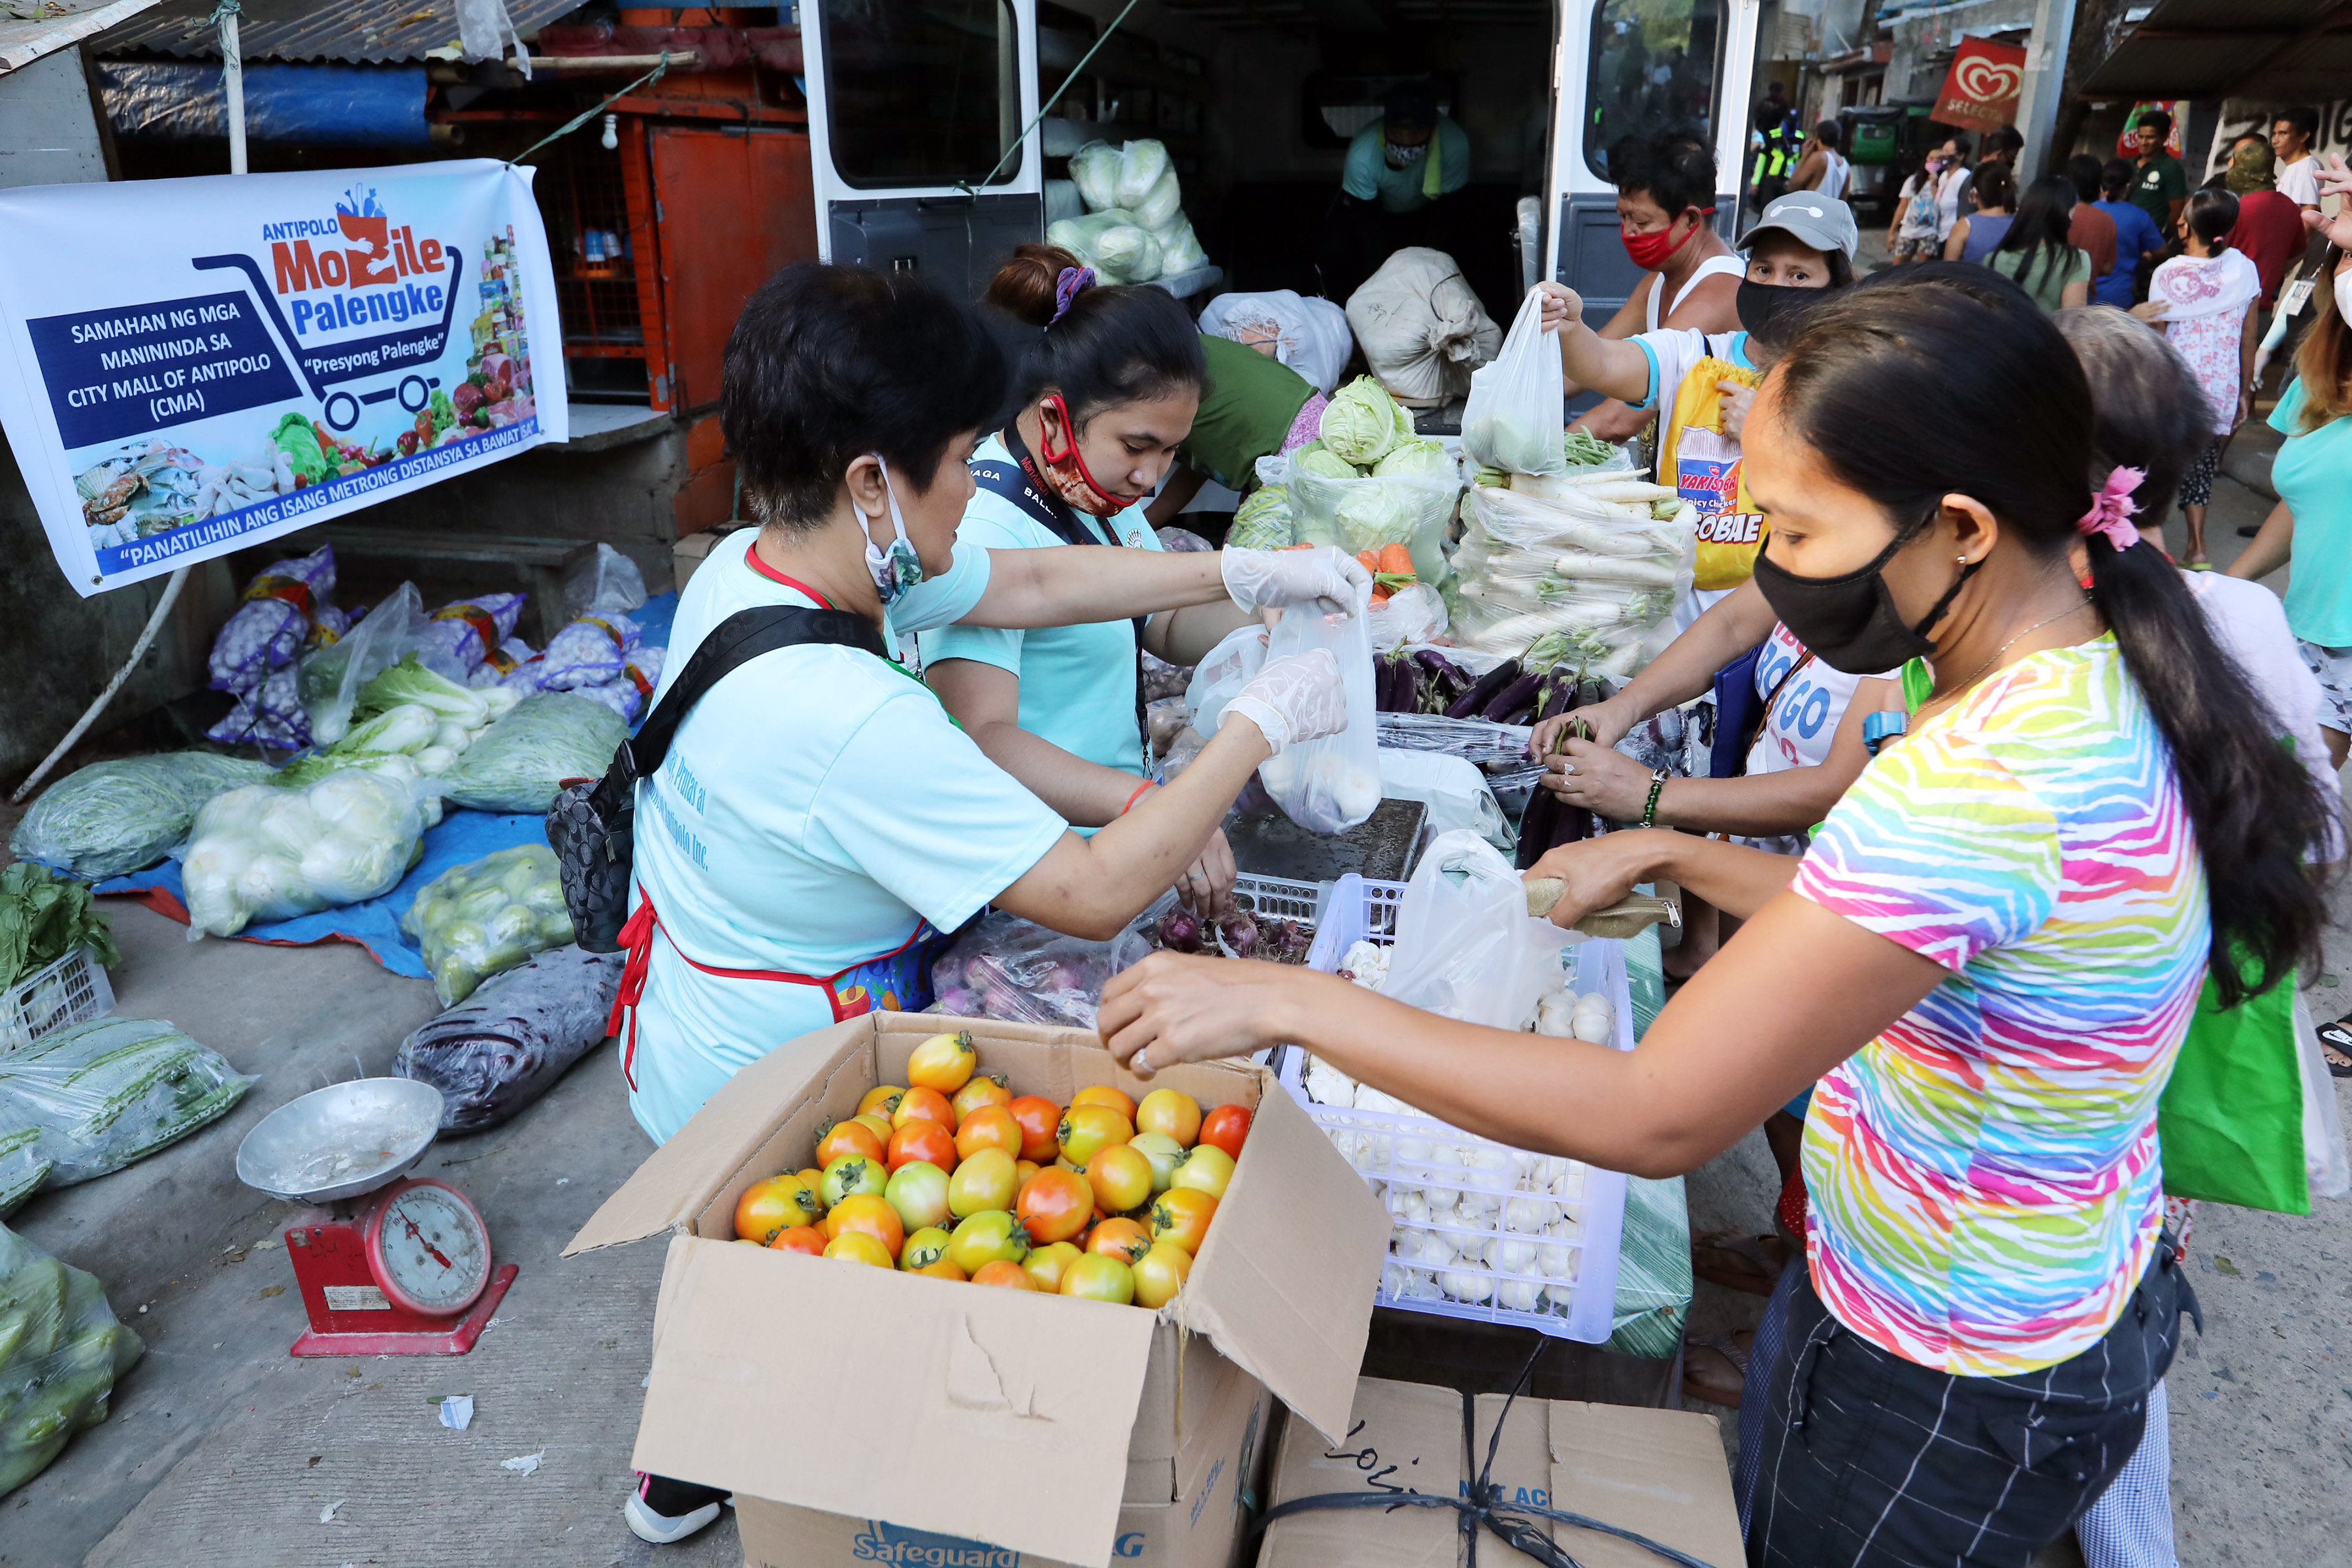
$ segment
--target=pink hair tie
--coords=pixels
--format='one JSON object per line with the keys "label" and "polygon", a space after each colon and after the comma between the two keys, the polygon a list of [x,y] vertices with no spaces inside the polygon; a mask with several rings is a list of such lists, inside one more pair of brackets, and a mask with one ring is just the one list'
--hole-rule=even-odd
{"label": "pink hair tie", "polygon": [[2078,522],[2078,531],[2086,537],[2104,535],[2119,552],[2143,542],[2132,520],[2139,507],[2130,499],[2146,476],[2143,470],[2122,467],[2113,468],[2087,511]]}
{"label": "pink hair tie", "polygon": [[1092,268],[1083,267],[1063,268],[1058,275],[1056,284],[1056,305],[1049,325],[1059,321],[1071,308],[1078,292],[1097,283],[1097,275]]}

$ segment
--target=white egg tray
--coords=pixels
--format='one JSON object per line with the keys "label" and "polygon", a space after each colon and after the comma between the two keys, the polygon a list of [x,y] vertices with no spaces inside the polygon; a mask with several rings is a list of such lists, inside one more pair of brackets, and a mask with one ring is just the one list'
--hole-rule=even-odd
{"label": "white egg tray", "polygon": [[[1612,1335],[1626,1177],[1570,1161],[1507,1148],[1415,1112],[1318,1104],[1309,1092],[1307,1053],[1286,1047],[1278,1071],[1286,1088],[1386,1202],[1395,1221],[1377,1305],[1446,1317],[1528,1327],[1554,1337],[1601,1344]],[[1309,965],[1330,972],[1359,939],[1387,946],[1402,886],[1349,878],[1337,883],[1323,912]],[[1633,1023],[1622,942],[1595,938],[1563,954],[1576,993],[1606,994],[1615,1010],[1614,1049],[1632,1050]]]}

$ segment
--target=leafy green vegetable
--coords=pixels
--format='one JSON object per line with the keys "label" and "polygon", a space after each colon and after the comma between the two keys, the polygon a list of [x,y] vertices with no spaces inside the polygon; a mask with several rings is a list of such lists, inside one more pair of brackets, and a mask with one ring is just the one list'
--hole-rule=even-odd
{"label": "leafy green vegetable", "polygon": [[452,401],[446,392],[436,389],[431,394],[426,411],[436,436],[457,424],[457,414]]}
{"label": "leafy green vegetable", "polygon": [[563,779],[599,777],[606,771],[628,728],[617,713],[595,700],[560,691],[526,699],[478,739],[443,778],[446,797],[456,805],[490,811],[545,813]]}
{"label": "leafy green vegetable", "polygon": [[1446,472],[1454,461],[1440,441],[1412,438],[1401,442],[1373,466],[1373,476],[1383,478],[1403,475],[1435,474]]}
{"label": "leafy green vegetable", "polygon": [[1308,473],[1333,479],[1353,479],[1365,476],[1357,467],[1336,455],[1318,440],[1299,448],[1292,455],[1295,465]]}
{"label": "leafy green vegetable", "polygon": [[9,838],[11,851],[21,860],[42,862],[85,881],[95,883],[155,865],[186,837],[198,807],[219,792],[270,777],[268,764],[205,752],[185,752],[90,763],[48,786],[20,821]]}
{"label": "leafy green vegetable", "polygon": [[14,985],[23,977],[87,943],[100,962],[110,967],[121,961],[110,933],[110,918],[97,910],[89,885],[57,875],[49,867],[20,861],[0,872],[0,990]]}
{"label": "leafy green vegetable", "polygon": [[1232,548],[1280,549],[1297,542],[1291,504],[1285,486],[1265,486],[1252,493],[1238,507],[1224,542]]}
{"label": "leafy green vegetable", "polygon": [[1360,376],[1333,395],[1323,414],[1320,429],[1321,444],[1341,460],[1360,466],[1370,466],[1392,449],[1400,439],[1412,437],[1411,421],[1379,382],[1369,376]]}
{"label": "leafy green vegetable", "polygon": [[1566,462],[1571,467],[1587,467],[1605,464],[1616,458],[1617,449],[1609,443],[1584,431],[1574,430],[1565,432],[1563,445]]}
{"label": "leafy green vegetable", "polygon": [[360,690],[352,715],[355,722],[404,704],[417,704],[432,710],[440,719],[453,721],[466,728],[476,728],[488,721],[488,705],[481,694],[423,666],[413,652],[370,679]]}
{"label": "leafy green vegetable", "polygon": [[289,412],[284,416],[271,433],[270,440],[287,458],[295,474],[310,483],[319,483],[330,476],[331,469],[329,459],[319,441],[316,428],[301,414]]}

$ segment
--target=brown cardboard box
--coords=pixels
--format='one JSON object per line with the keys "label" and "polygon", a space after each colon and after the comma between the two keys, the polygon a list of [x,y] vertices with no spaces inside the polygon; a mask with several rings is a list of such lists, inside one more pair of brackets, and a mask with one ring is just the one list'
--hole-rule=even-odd
{"label": "brown cardboard box", "polygon": [[[994,1546],[1009,1555],[1105,1568],[1119,1556],[1124,1507],[1185,1498],[1200,1436],[1246,1384],[1261,1384],[1316,1426],[1341,1433],[1354,1391],[1390,1219],[1369,1189],[1265,1069],[1228,1063],[1175,1067],[1146,1085],[1121,1071],[1090,1031],[877,1013],[802,1037],[741,1071],[614,1195],[571,1242],[570,1254],[668,1233],[669,1250],[656,1313],[654,1355],[634,1467],[833,1516]],[[1255,1110],[1250,1138],[1183,1291],[1160,1312],[960,1285],[736,1244],[731,1232],[736,1199],[755,1180],[808,1164],[819,1124],[847,1114],[875,1083],[901,1082],[910,1050],[944,1026],[971,1032],[984,1068],[1007,1073],[1011,1088],[1067,1102],[1080,1087],[1110,1083],[1137,1097],[1160,1085]],[[1213,1568],[1224,1559],[1188,1550],[1178,1568]]]}
{"label": "brown cardboard box", "polygon": [[[1720,1568],[1737,1568],[1745,1559],[1722,1442],[1713,1417],[1694,1413],[1523,1398],[1512,1402],[1487,1479],[1494,1504],[1558,1508],[1636,1531]],[[1269,1504],[1328,1493],[1403,1492],[1468,1497],[1507,1402],[1501,1394],[1465,1396],[1451,1389],[1369,1378],[1360,1381],[1347,1436],[1337,1445],[1299,1423],[1286,1430],[1276,1458]],[[1317,1510],[1282,1518],[1267,1528],[1256,1568],[1454,1568],[1463,1556],[1457,1510],[1415,1506]],[[1586,1568],[1656,1568],[1660,1559],[1631,1542],[1562,1523],[1535,1521]],[[1483,1530],[1485,1561],[1508,1561],[1511,1549]],[[1475,1436],[1465,1444],[1465,1403],[1475,1424]]]}

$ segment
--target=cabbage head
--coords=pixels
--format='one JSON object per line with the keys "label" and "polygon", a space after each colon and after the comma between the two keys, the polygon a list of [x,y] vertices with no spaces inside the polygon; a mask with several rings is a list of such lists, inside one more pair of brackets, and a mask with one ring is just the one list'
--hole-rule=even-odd
{"label": "cabbage head", "polygon": [[1107,280],[1117,282],[1148,282],[1160,276],[1164,255],[1160,242],[1147,228],[1132,223],[1120,223],[1104,229],[1097,237],[1092,262]]}
{"label": "cabbage head", "polygon": [[1181,194],[1179,182],[1173,168],[1166,168],[1159,178],[1138,200],[1129,205],[1144,226],[1157,233],[1163,233],[1181,215]]}
{"label": "cabbage head", "polygon": [[[1117,192],[1120,161],[1119,150],[1104,142],[1095,141],[1081,146],[1069,159],[1069,174],[1087,209],[1093,213],[1118,205]],[[1048,232],[1048,242],[1067,247],[1066,242]]]}
{"label": "cabbage head", "polygon": [[1370,376],[1360,377],[1332,395],[1323,414],[1320,430],[1321,443],[1342,460],[1360,466],[1371,466],[1398,444],[1402,419],[1404,436],[1412,434],[1409,420],[1382,386]]}
{"label": "cabbage head", "polygon": [[1108,205],[1133,210],[1147,201],[1163,176],[1173,174],[1166,145],[1158,140],[1146,138],[1127,142],[1119,152],[1116,180],[1116,201]]}
{"label": "cabbage head", "polygon": [[1382,544],[1409,542],[1421,509],[1419,496],[1409,487],[1373,480],[1350,486],[1335,509],[1335,520],[1347,543],[1354,550],[1375,550]]}
{"label": "cabbage head", "polygon": [[1335,454],[1321,441],[1308,443],[1293,453],[1294,463],[1307,473],[1331,479],[1353,479],[1362,477],[1362,471]]}
{"label": "cabbage head", "polygon": [[1195,235],[1192,223],[1180,213],[1172,223],[1159,233],[1163,247],[1162,277],[1171,277],[1210,266],[1210,261]]}
{"label": "cabbage head", "polygon": [[200,806],[221,792],[268,779],[272,771],[264,763],[197,751],[100,762],[79,770],[46,789],[16,826],[10,838],[10,849],[19,859],[40,862],[92,883],[152,866],[185,839]]}
{"label": "cabbage head", "polygon": [[1453,467],[1453,459],[1440,441],[1414,438],[1401,442],[1373,466],[1373,475],[1380,478],[1447,474]]}
{"label": "cabbage head", "polygon": [[1286,489],[1279,485],[1260,488],[1243,501],[1236,511],[1225,541],[1229,548],[1281,549],[1297,542],[1290,500]]}

